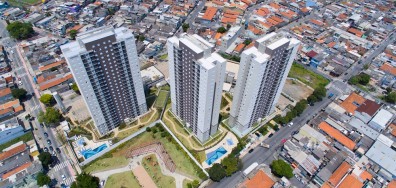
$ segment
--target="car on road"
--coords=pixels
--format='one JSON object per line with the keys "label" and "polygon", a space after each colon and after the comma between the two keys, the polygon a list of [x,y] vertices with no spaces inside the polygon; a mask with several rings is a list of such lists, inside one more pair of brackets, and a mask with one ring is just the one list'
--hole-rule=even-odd
{"label": "car on road", "polygon": [[48,152],[48,148],[46,147],[44,147],[43,150],[44,152]]}
{"label": "car on road", "polygon": [[274,135],[273,134],[274,133],[269,134],[268,138],[270,138]]}
{"label": "car on road", "polygon": [[48,137],[48,133],[44,132],[44,136],[47,137]]}
{"label": "car on road", "polygon": [[23,85],[22,81],[18,81],[18,85],[20,86]]}
{"label": "car on road", "polygon": [[251,149],[247,152],[250,153],[251,153],[255,150],[253,149]]}
{"label": "car on road", "polygon": [[64,174],[61,176],[63,181],[67,180],[66,179],[66,176]]}
{"label": "car on road", "polygon": [[47,142],[50,146],[51,144],[51,140],[48,139]]}
{"label": "car on road", "polygon": [[40,125],[43,129],[44,128],[44,124],[40,123]]}
{"label": "car on road", "polygon": [[54,151],[54,148],[51,146],[49,146],[49,150],[52,151]]}
{"label": "car on road", "polygon": [[56,150],[58,153],[62,153],[61,152],[60,148],[56,148]]}
{"label": "car on road", "polygon": [[13,50],[9,51],[13,54],[14,54],[14,51]]}

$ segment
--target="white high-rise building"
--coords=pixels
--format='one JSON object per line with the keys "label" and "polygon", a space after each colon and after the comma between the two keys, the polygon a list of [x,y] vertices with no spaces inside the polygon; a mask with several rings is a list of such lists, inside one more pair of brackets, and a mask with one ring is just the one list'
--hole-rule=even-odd
{"label": "white high-rise building", "polygon": [[100,135],[105,135],[124,121],[132,119],[146,112],[147,108],[136,48],[135,39],[131,30],[122,27],[115,29],[111,27],[103,27],[85,32],[78,35],[76,41],[60,47],[70,68],[72,73]]}
{"label": "white high-rise building", "polygon": [[171,90],[172,112],[178,116],[188,127],[190,127],[200,141],[204,142],[217,132],[221,100],[222,90],[225,74],[226,62],[221,56],[214,52],[214,46],[197,35],[182,34],[179,38],[175,37],[169,38],[167,44],[169,64],[170,82]]}
{"label": "white high-rise building", "polygon": [[273,32],[255,41],[255,46],[248,49],[243,52],[241,58],[237,81],[233,98],[229,121],[230,126],[242,133],[245,132],[257,122],[271,113],[274,109],[280,95],[286,79],[296,55],[300,42],[301,41],[291,38],[289,38],[280,33]]}

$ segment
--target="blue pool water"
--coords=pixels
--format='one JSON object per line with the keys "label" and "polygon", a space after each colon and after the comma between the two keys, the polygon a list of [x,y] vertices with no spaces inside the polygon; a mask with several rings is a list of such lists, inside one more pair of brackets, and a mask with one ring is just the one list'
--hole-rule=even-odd
{"label": "blue pool water", "polygon": [[214,151],[207,154],[207,158],[206,163],[209,165],[213,164],[214,162],[226,153],[228,152],[223,148],[225,147],[220,147]]}
{"label": "blue pool water", "polygon": [[77,142],[79,146],[83,146],[84,144],[85,143],[83,138],[79,138],[81,139],[77,140]]}
{"label": "blue pool water", "polygon": [[234,144],[232,139],[228,139],[226,140],[229,146],[235,145]]}
{"label": "blue pool water", "polygon": [[90,149],[82,151],[81,154],[85,157],[83,158],[87,159],[93,156],[98,153],[107,148],[107,146],[108,145],[104,144],[100,146],[94,149],[95,150]]}

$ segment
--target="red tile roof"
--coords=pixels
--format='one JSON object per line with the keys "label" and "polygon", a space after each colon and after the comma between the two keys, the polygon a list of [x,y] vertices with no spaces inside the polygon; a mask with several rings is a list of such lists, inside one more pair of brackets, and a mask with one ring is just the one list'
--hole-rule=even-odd
{"label": "red tile roof", "polygon": [[0,92],[0,97],[1,97],[11,94],[11,89],[9,88],[3,88],[5,89],[1,89]]}
{"label": "red tile roof", "polygon": [[26,148],[26,144],[23,144],[19,145],[7,151],[0,153],[0,161],[2,161],[19,153],[23,152]]}
{"label": "red tile roof", "polygon": [[245,46],[246,45],[242,43],[238,45],[237,45],[234,50],[235,52],[240,53],[241,53]]}
{"label": "red tile roof", "polygon": [[353,28],[349,28],[347,31],[353,34],[354,34],[359,37],[362,37],[364,33],[361,31],[357,29]]}
{"label": "red tile roof", "polygon": [[339,105],[342,107],[349,113],[354,114],[357,108],[367,100],[363,97],[353,92]]}
{"label": "red tile roof", "polygon": [[58,61],[44,66],[40,66],[39,69],[41,71],[49,70],[50,69],[54,67],[57,67],[63,64],[64,63],[66,62],[63,60],[62,61]]}
{"label": "red tile roof", "polygon": [[324,24],[324,23],[320,21],[315,19],[311,19],[310,21],[314,24],[319,26],[323,26]]}
{"label": "red tile roof", "polygon": [[333,48],[336,44],[336,42],[332,41],[334,42],[331,42],[327,45],[329,48]]}
{"label": "red tile roof", "polygon": [[374,116],[375,114],[381,106],[382,105],[378,104],[375,102],[368,99],[366,100],[365,101],[365,102],[360,105],[356,110],[356,111],[360,112],[364,112],[371,116]]}
{"label": "red tile roof", "polygon": [[351,167],[348,163],[344,161],[333,173],[330,177],[328,181],[330,184],[330,185],[334,186],[338,185],[338,184],[346,174]]}
{"label": "red tile roof", "polygon": [[271,188],[275,183],[266,173],[261,170],[259,170],[253,177],[245,181],[241,187],[244,188]]}
{"label": "red tile roof", "polygon": [[311,58],[315,57],[318,53],[316,53],[316,52],[312,50],[306,54],[307,56]]}
{"label": "red tile roof", "polygon": [[333,138],[346,147],[351,150],[355,149],[356,143],[352,141],[352,140],[347,137],[342,133],[325,122],[321,122],[319,125],[319,128],[325,132],[328,135]]}
{"label": "red tile roof", "polygon": [[217,8],[213,7],[208,7],[205,12],[202,18],[203,19],[211,21],[217,12]]}
{"label": "red tile roof", "polygon": [[396,188],[396,180],[392,180],[391,183],[390,181],[387,187],[388,188]]}
{"label": "red tile roof", "polygon": [[396,68],[391,65],[388,63],[384,63],[380,68],[380,70],[384,70],[382,71],[392,74],[394,76],[396,76]]}
{"label": "red tile roof", "polygon": [[356,177],[352,175],[348,175],[340,184],[338,187],[339,188],[361,188],[363,187],[363,183],[359,181]]}
{"label": "red tile roof", "polygon": [[55,86],[67,81],[68,80],[73,78],[72,74],[69,74],[65,76],[51,81],[47,83],[43,84],[42,83],[39,87],[39,89],[42,91]]}
{"label": "red tile roof", "polygon": [[2,175],[2,179],[4,180],[15,174],[20,172],[26,169],[32,165],[32,164],[33,163],[29,162],[27,163],[26,163],[10,171],[5,174]]}

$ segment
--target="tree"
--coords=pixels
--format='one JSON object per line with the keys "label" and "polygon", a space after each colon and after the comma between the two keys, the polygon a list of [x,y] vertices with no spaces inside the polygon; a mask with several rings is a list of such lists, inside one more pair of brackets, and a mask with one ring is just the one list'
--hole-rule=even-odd
{"label": "tree", "polygon": [[50,124],[55,124],[60,122],[62,116],[57,109],[51,107],[47,107],[49,108],[46,108],[46,112],[45,113],[41,111],[38,115],[38,120],[40,123],[44,123],[49,125]]}
{"label": "tree", "polygon": [[243,42],[246,46],[247,45],[251,44],[252,40],[251,39],[247,39]]}
{"label": "tree", "polygon": [[138,38],[139,41],[144,41],[145,40],[145,36],[143,35],[139,35]]}
{"label": "tree", "polygon": [[228,31],[231,27],[231,25],[229,24],[227,24],[227,29]]}
{"label": "tree", "polygon": [[293,177],[293,170],[289,164],[284,161],[280,159],[278,160],[276,160],[272,161],[271,165],[270,165],[272,173],[277,176],[279,177],[283,177],[283,176],[289,179]]}
{"label": "tree", "polygon": [[238,170],[238,164],[240,161],[238,160],[239,158],[233,156],[229,156],[229,157],[224,158],[221,162],[222,165],[225,170],[226,176],[230,176]]}
{"label": "tree", "polygon": [[69,34],[71,39],[74,40],[75,40],[75,38],[77,35],[77,30],[76,30],[72,29],[74,30],[70,30]]}
{"label": "tree", "polygon": [[392,92],[393,91],[391,87],[387,87],[386,90],[386,91],[388,94]]}
{"label": "tree", "polygon": [[80,92],[78,87],[76,83],[74,83],[71,85],[71,89],[77,93],[79,94]]}
{"label": "tree", "polygon": [[146,130],[147,132],[151,132],[151,128],[149,127],[147,127]]}
{"label": "tree", "polygon": [[363,73],[359,73],[361,74],[351,77],[351,79],[349,81],[350,84],[355,85],[359,84],[363,85],[367,85],[369,82],[371,77],[367,74]]}
{"label": "tree", "polygon": [[368,69],[370,65],[368,64],[366,64],[362,67],[366,70]]}
{"label": "tree", "polygon": [[226,172],[224,168],[223,168],[221,164],[217,164],[217,163],[213,165],[208,171],[209,176],[213,181],[217,182],[224,178],[226,176]]}
{"label": "tree", "polygon": [[306,108],[308,103],[306,99],[305,101],[304,99],[300,101],[299,101],[293,109],[296,111],[296,115],[298,116],[303,113],[303,112]]}
{"label": "tree", "polygon": [[27,91],[24,89],[17,88],[15,89],[14,89],[11,91],[12,95],[15,99],[21,99],[26,97]]}
{"label": "tree", "polygon": [[217,29],[218,34],[219,33],[223,33],[227,32],[227,29],[223,27],[221,27]]}
{"label": "tree", "polygon": [[307,99],[308,103],[311,104],[312,104],[318,101],[318,100],[315,95],[310,95]]}
{"label": "tree", "polygon": [[32,24],[28,23],[24,23],[19,21],[15,21],[17,22],[10,23],[6,28],[9,33],[11,36],[13,38],[23,40],[21,39],[26,39],[30,37],[34,34],[34,30],[33,29]]}
{"label": "tree", "polygon": [[187,32],[187,31],[190,27],[188,23],[183,23],[182,27],[183,31],[183,32]]}
{"label": "tree", "polygon": [[48,185],[51,183],[51,178],[47,175],[42,172],[39,172],[37,175],[36,179],[37,181],[37,185],[41,187],[41,186]]}
{"label": "tree", "polygon": [[50,153],[48,152],[43,152],[39,154],[38,157],[41,162],[43,166],[48,167],[48,165],[52,163],[52,158]]}
{"label": "tree", "polygon": [[326,89],[323,87],[319,87],[314,90],[313,95],[319,100],[320,100],[324,97],[326,96]]}
{"label": "tree", "polygon": [[39,100],[44,104],[48,106],[52,104],[54,101],[54,99],[52,95],[50,94],[43,94],[40,98]]}
{"label": "tree", "polygon": [[394,103],[392,104],[396,103],[396,92],[391,92],[387,94],[384,98],[385,101],[390,103]]}
{"label": "tree", "polygon": [[92,176],[91,175],[84,172],[77,176],[76,181],[72,183],[71,188],[95,188],[100,187],[99,182],[100,181],[98,177]]}

